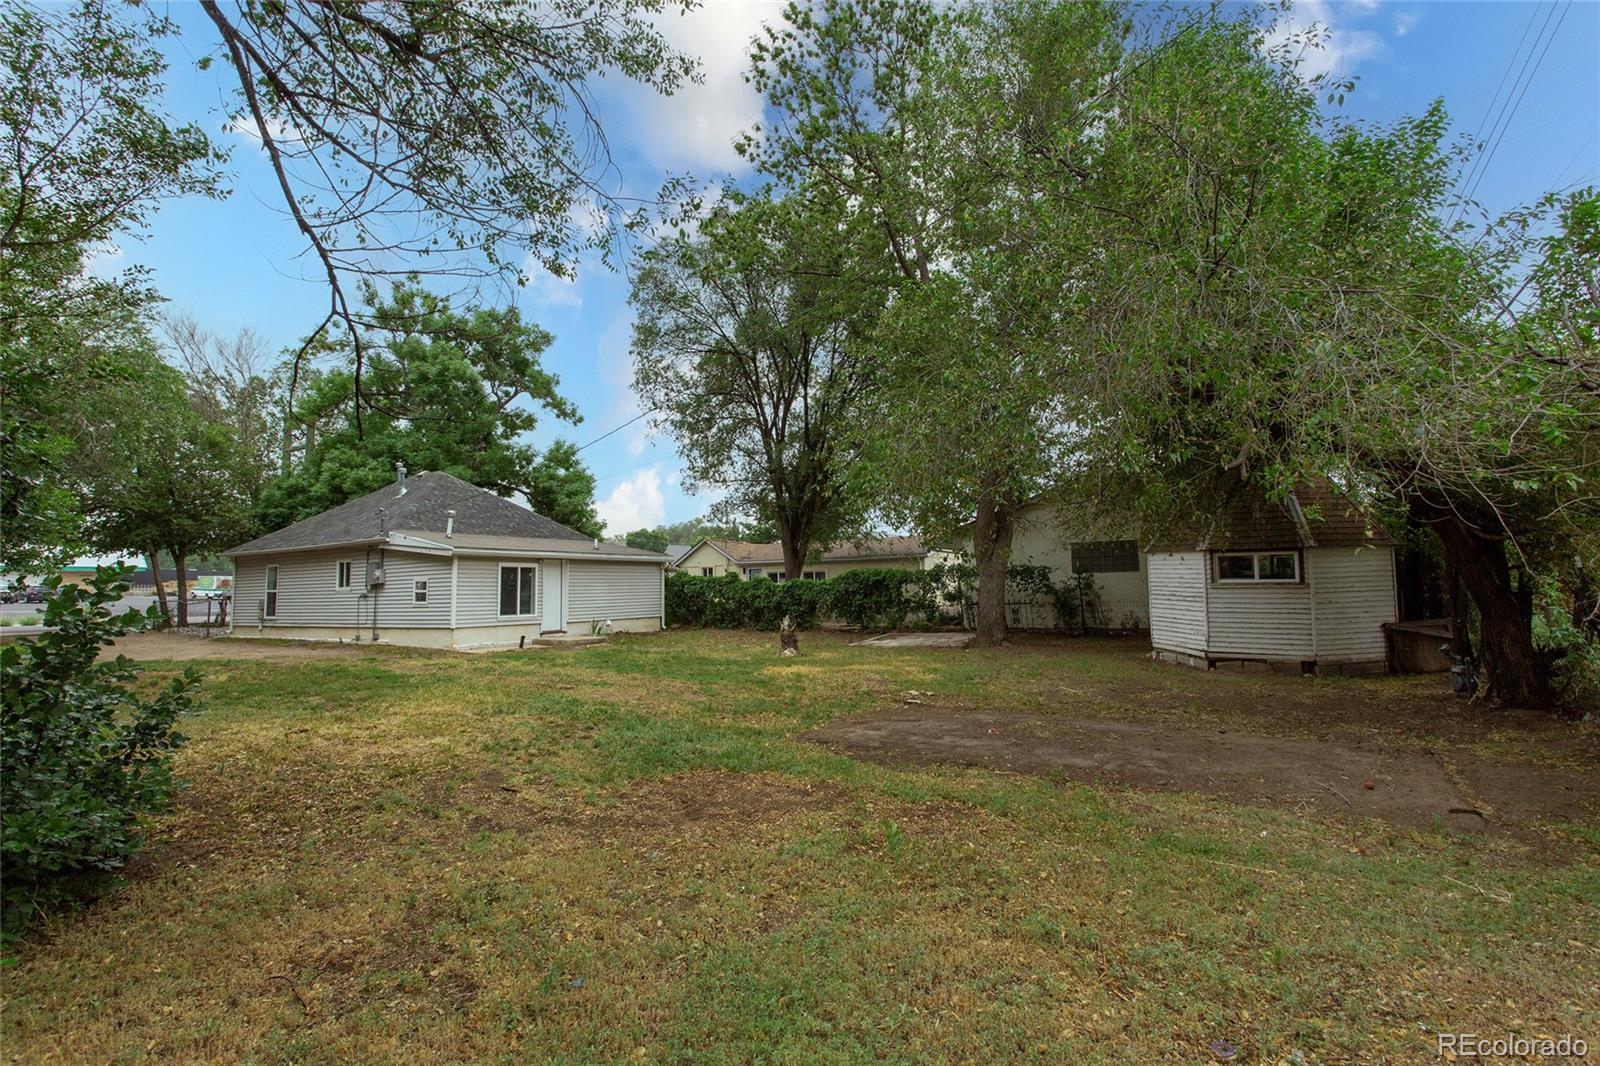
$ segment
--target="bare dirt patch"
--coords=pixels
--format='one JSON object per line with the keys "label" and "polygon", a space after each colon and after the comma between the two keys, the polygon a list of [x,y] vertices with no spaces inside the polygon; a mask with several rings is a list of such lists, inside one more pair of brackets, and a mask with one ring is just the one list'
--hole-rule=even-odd
{"label": "bare dirt patch", "polygon": [[1196,792],[1237,802],[1258,803],[1320,813],[1369,817],[1408,827],[1444,826],[1458,831],[1504,833],[1528,840],[1538,835],[1538,823],[1575,821],[1600,814],[1600,781],[1596,775],[1532,764],[1512,766],[1471,756],[1258,735],[1224,728],[1137,723],[1013,712],[955,711],[929,708],[878,713],[838,720],[800,737],[875,762],[920,764],[949,763],[1154,790]]}

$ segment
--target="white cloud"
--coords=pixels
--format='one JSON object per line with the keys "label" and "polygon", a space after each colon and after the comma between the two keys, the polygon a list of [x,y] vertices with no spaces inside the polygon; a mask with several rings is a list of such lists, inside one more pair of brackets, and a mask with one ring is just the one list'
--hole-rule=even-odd
{"label": "white cloud", "polygon": [[[245,138],[259,145],[262,141],[260,130],[253,117],[242,113],[235,116],[225,127],[226,131]],[[301,139],[297,133],[276,118],[267,116],[267,129],[275,141],[282,143],[296,142]]]}
{"label": "white cloud", "polygon": [[607,497],[596,504],[596,511],[610,534],[616,535],[642,528],[652,528],[665,522],[665,501],[662,489],[662,479],[657,467],[652,466],[619,483]]}
{"label": "white cloud", "polygon": [[764,100],[743,78],[748,66],[749,43],[764,23],[781,21],[782,4],[777,0],[711,0],[692,10],[670,9],[655,17],[655,23],[672,46],[699,59],[704,84],[687,84],[669,98],[634,86],[626,91],[626,112],[632,116],[633,134],[653,162],[668,170],[715,170],[737,173],[745,166],[731,145],[735,135],[761,120]]}
{"label": "white cloud", "polygon": [[1406,12],[1396,16],[1394,24],[1394,32],[1396,37],[1404,37],[1418,24],[1418,18],[1417,14]]}
{"label": "white cloud", "polygon": [[530,254],[525,259],[521,272],[522,285],[536,306],[558,306],[581,307],[583,302],[575,276],[560,277],[539,266],[534,256]]}
{"label": "white cloud", "polygon": [[1263,47],[1290,62],[1294,62],[1302,78],[1309,80],[1319,75],[1349,75],[1358,61],[1376,54],[1381,46],[1381,39],[1375,33],[1339,26],[1334,15],[1334,6],[1326,0],[1302,0],[1274,24],[1264,37]]}

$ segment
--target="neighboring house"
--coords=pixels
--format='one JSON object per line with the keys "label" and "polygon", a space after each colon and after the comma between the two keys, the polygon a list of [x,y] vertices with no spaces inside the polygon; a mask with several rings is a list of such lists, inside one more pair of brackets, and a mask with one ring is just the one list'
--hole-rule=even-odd
{"label": "neighboring house", "polygon": [[669,561],[669,570],[675,571],[680,569],[679,562],[693,549],[694,545],[680,544],[668,544],[666,551]]}
{"label": "neighboring house", "polygon": [[[233,579],[231,571],[209,568],[185,568],[186,588],[190,590],[209,589],[231,589]],[[156,595],[155,581],[149,568],[141,568],[130,576],[130,593],[142,595]],[[177,568],[163,568],[160,572],[160,583],[168,593],[175,593],[177,589]]]}
{"label": "neighboring house", "polygon": [[[73,563],[61,567],[59,574],[62,585],[72,584],[87,588],[100,566],[111,566],[119,564],[138,566],[139,560],[125,556],[109,555],[105,556],[88,556],[75,559]],[[36,583],[35,579],[30,578],[25,581],[29,585]]]}
{"label": "neighboring house", "polygon": [[[950,552],[925,546],[921,541],[910,537],[892,537],[841,543],[813,556],[804,566],[803,579],[826,580],[850,570],[871,568],[914,570],[930,569],[936,565],[955,561],[956,556]],[[697,576],[718,576],[731,573],[746,579],[783,580],[784,569],[783,555],[780,542],[754,543],[723,539],[703,539],[678,560],[677,569]]]}
{"label": "neighboring house", "polygon": [[231,631],[237,636],[370,641],[433,647],[515,646],[546,633],[586,633],[607,622],[613,630],[657,631],[663,624],[666,555],[597,541],[493,493],[441,472],[426,472],[407,479],[402,467],[394,484],[225,552],[235,563],[234,610]]}
{"label": "neighboring house", "polygon": [[[1143,553],[1133,535],[1114,539],[1094,538],[1068,528],[1055,508],[1041,498],[1027,503],[1015,522],[1010,563],[1014,566],[1049,566],[1053,584],[1068,588],[1079,573],[1090,575],[1092,579],[1083,595],[1082,617],[1070,618],[1068,628],[1135,630],[1149,628],[1148,593]],[[1025,629],[1053,629],[1061,627],[1056,606],[1049,598],[1029,595],[1008,587],[1007,612],[1009,627]],[[963,551],[972,554],[970,526],[963,530]]]}
{"label": "neighboring house", "polygon": [[1151,641],[1159,657],[1207,667],[1226,661],[1260,662],[1304,672],[1381,672],[1387,667],[1384,625],[1397,619],[1394,541],[1362,514],[1352,501],[1328,482],[1299,491],[1280,504],[1256,496],[1236,499],[1219,514],[1210,534],[1195,543],[1166,545],[1148,555]]}

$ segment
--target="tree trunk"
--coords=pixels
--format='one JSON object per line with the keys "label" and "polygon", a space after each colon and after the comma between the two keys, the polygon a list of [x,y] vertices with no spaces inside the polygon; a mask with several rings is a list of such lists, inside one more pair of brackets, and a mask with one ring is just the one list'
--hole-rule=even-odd
{"label": "tree trunk", "polygon": [[161,614],[166,625],[171,627],[173,620],[165,588],[161,578],[161,573],[159,552],[155,549],[147,549],[146,554],[149,568],[152,573]]}
{"label": "tree trunk", "polygon": [[802,576],[806,559],[807,549],[793,542],[792,538],[785,538],[782,543],[782,547],[784,566],[784,577],[786,581],[799,580]]}
{"label": "tree trunk", "polygon": [[1011,508],[992,495],[986,495],[980,499],[973,528],[973,541],[978,577],[974,646],[991,647],[1005,644],[1007,639],[1006,594],[1006,579],[1012,545],[1014,518]]}
{"label": "tree trunk", "polygon": [[188,626],[188,602],[186,572],[186,552],[179,548],[175,548],[171,550],[175,561],[177,597],[177,615],[179,628]]}
{"label": "tree trunk", "polygon": [[1472,655],[1472,646],[1470,628],[1470,603],[1464,589],[1458,567],[1453,559],[1446,559],[1446,580],[1451,631],[1451,651],[1460,658]]}
{"label": "tree trunk", "polygon": [[1488,674],[1487,697],[1508,705],[1550,710],[1556,704],[1556,694],[1551,684],[1551,658],[1534,647],[1532,640],[1532,584],[1524,574],[1520,589],[1513,581],[1503,541],[1476,528],[1453,510],[1435,507],[1427,518],[1444,547],[1446,558],[1479,611],[1481,660]]}

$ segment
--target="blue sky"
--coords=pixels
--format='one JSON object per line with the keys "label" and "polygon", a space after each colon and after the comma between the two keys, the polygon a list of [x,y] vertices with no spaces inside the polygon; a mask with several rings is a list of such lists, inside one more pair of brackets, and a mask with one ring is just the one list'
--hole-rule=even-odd
{"label": "blue sky", "polygon": [[[1468,135],[1495,118],[1513,75],[1532,76],[1477,187],[1477,196],[1494,213],[1557,188],[1600,179],[1600,3],[1406,2],[1379,0],[1309,0],[1296,5],[1289,19],[1328,28],[1329,47],[1306,58],[1306,68],[1356,76],[1359,85],[1342,112],[1380,122],[1421,111],[1442,96],[1458,131]],[[327,299],[253,140],[228,127],[233,105],[216,71],[200,72],[194,60],[212,49],[215,38],[197,6],[175,2],[168,9],[184,33],[170,48],[169,107],[180,118],[198,120],[233,149],[231,195],[221,202],[182,200],[165,205],[142,240],[122,240],[101,267],[148,266],[171,307],[226,335],[249,325],[277,346],[290,346],[321,320]],[[596,95],[624,183],[635,189],[654,189],[665,174],[689,172],[704,178],[745,173],[729,141],[761,118],[762,103],[742,80],[746,42],[764,20],[778,18],[781,4],[710,0],[694,13],[662,16],[662,27],[675,45],[700,57],[706,81],[668,100],[610,81]],[[631,332],[627,279],[596,263],[585,263],[573,284],[543,277],[515,296],[522,313],[556,335],[544,361],[585,417],[580,427],[545,420],[533,438],[540,445],[559,435],[587,442],[639,414],[627,351]],[[582,453],[597,477],[598,506],[612,533],[701,514],[710,498],[689,496],[679,482],[680,461],[670,438],[649,436],[646,419],[616,433]],[[1522,67],[1535,31],[1560,25],[1547,50]]]}

